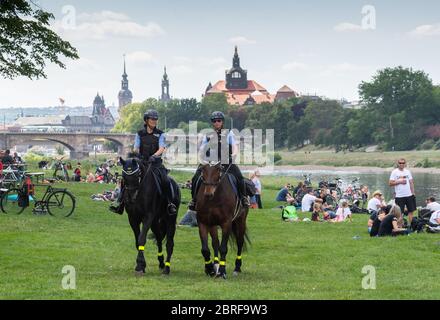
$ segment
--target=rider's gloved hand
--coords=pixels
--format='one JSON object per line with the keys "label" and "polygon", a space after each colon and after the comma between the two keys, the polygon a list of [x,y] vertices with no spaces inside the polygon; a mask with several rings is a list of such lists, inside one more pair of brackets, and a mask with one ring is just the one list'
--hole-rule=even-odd
{"label": "rider's gloved hand", "polygon": [[148,162],[155,163],[157,161],[158,157],[157,157],[153,155],[149,157]]}

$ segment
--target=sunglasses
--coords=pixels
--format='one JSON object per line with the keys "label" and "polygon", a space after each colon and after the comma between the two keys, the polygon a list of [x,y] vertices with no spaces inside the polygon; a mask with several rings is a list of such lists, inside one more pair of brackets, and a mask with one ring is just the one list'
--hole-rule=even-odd
{"label": "sunglasses", "polygon": [[397,164],[402,165],[407,164],[404,162],[400,162]]}
{"label": "sunglasses", "polygon": [[219,119],[215,119],[210,122],[214,123],[221,122],[224,120]]}

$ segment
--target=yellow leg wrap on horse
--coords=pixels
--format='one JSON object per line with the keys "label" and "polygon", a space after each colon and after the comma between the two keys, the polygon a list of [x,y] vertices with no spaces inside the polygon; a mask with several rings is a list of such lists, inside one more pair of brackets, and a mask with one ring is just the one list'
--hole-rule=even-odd
{"label": "yellow leg wrap on horse", "polygon": [[215,262],[219,262],[219,258],[217,257],[215,257],[214,260]]}
{"label": "yellow leg wrap on horse", "polygon": [[212,262],[212,260],[208,260],[210,261],[205,261],[205,265],[211,264]]}
{"label": "yellow leg wrap on horse", "polygon": [[236,256],[238,257],[235,259],[240,260],[242,259],[242,256]]}
{"label": "yellow leg wrap on horse", "polygon": [[145,249],[145,247],[143,246],[139,246],[138,249],[140,251],[144,251]]}
{"label": "yellow leg wrap on horse", "polygon": [[171,265],[170,262],[165,262],[165,266],[171,267],[169,266]]}
{"label": "yellow leg wrap on horse", "polygon": [[163,252],[160,252],[156,255],[159,256],[163,256]]}
{"label": "yellow leg wrap on horse", "polygon": [[221,261],[219,262],[220,266],[225,266],[226,265],[226,261]]}

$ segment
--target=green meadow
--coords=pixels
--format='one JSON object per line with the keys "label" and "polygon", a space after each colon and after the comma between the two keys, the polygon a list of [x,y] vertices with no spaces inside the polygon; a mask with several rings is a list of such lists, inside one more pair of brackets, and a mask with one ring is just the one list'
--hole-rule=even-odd
{"label": "green meadow", "polygon": [[[120,216],[107,211],[109,203],[92,201],[90,195],[114,188],[112,185],[77,183],[59,184],[65,186],[76,196],[77,206],[75,213],[70,218],[57,218],[46,215],[41,216],[33,215],[29,207],[20,215],[11,215],[0,213],[0,299],[266,299],[440,299],[440,284],[436,276],[439,267],[440,249],[440,236],[429,234],[412,234],[408,236],[393,238],[370,238],[367,232],[367,215],[354,215],[353,222],[339,224],[308,222],[286,223],[281,221],[279,209],[274,199],[279,187],[286,181],[295,182],[286,177],[262,177],[264,210],[250,210],[248,218],[248,228],[251,244],[243,255],[243,271],[237,278],[232,275],[235,252],[230,248],[227,261],[227,280],[209,278],[204,272],[204,263],[200,251],[201,247],[197,228],[177,227],[174,252],[171,263],[171,275],[163,276],[159,271],[154,241],[149,240],[146,247],[147,273],[142,277],[135,277],[134,272],[136,253],[133,235],[128,223],[127,215]],[[67,265],[74,266],[76,274],[76,289],[66,290],[62,288],[63,268]],[[365,266],[374,266],[376,289],[363,289],[362,283],[365,276],[373,276],[362,272]],[[191,176],[187,173],[171,172],[178,182],[183,182]],[[182,193],[184,203],[189,201],[189,190],[183,189]],[[186,204],[181,204],[178,221],[186,211]],[[42,195],[42,190],[37,188],[37,194]],[[300,213],[302,218],[311,216]]]}

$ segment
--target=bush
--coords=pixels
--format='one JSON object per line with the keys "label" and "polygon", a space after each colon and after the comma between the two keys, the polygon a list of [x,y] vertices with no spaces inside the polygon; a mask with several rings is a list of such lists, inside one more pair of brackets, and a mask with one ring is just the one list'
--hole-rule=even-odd
{"label": "bush", "polygon": [[274,163],[276,163],[282,160],[282,158],[280,154],[276,152],[275,154],[274,152]]}
{"label": "bush", "polygon": [[23,157],[24,161],[28,163],[37,163],[46,159],[44,156],[33,152],[27,152]]}
{"label": "bush", "polygon": [[433,148],[436,144],[434,140],[431,139],[429,140],[424,141],[420,146],[419,144],[420,150],[429,150],[433,149]]}

